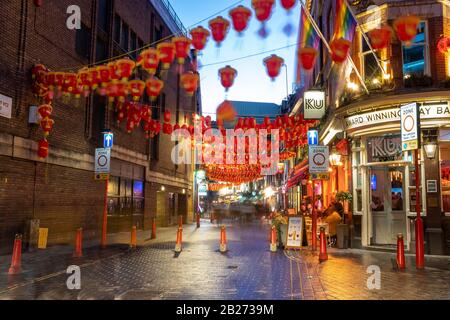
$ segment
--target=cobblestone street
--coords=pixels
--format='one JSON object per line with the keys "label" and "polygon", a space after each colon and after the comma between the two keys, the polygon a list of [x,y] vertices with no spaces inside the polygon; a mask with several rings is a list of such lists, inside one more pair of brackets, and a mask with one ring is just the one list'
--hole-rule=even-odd
{"label": "cobblestone street", "polygon": [[[59,252],[58,257],[51,255],[51,251],[26,254],[24,258],[22,275],[11,278],[7,276],[8,257],[1,257],[0,299],[149,299],[153,300],[168,299],[180,300],[215,299],[233,300],[252,299],[312,300],[319,299],[450,299],[450,261],[446,258],[427,258],[427,269],[416,272],[413,256],[407,256],[407,270],[402,272],[393,269],[391,260],[395,255],[388,253],[333,249],[329,251],[329,260],[319,265],[317,255],[305,249],[299,252],[290,251],[271,253],[267,242],[268,225],[256,223],[247,224],[227,223],[228,253],[222,254],[218,251],[220,228],[204,220],[199,230],[193,225],[184,226],[183,251],[179,255],[174,253],[176,228],[161,229],[156,240],[148,240],[142,232],[137,250],[129,250],[126,245],[117,243],[102,251],[95,248],[85,250],[85,257],[78,260],[72,259],[70,250]],[[66,286],[66,268],[70,265],[80,265],[82,290],[68,290]],[[369,276],[367,269],[372,264],[381,268],[381,290],[369,290],[366,283]],[[124,244],[127,235],[123,235]]]}

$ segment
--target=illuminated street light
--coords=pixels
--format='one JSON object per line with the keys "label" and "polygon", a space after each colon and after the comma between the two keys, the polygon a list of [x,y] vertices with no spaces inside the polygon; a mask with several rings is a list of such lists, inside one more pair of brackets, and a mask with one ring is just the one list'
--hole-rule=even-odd
{"label": "illuminated street light", "polygon": [[437,143],[433,141],[430,141],[425,144],[424,145],[424,149],[426,153],[428,159],[434,159],[436,155],[437,147]]}

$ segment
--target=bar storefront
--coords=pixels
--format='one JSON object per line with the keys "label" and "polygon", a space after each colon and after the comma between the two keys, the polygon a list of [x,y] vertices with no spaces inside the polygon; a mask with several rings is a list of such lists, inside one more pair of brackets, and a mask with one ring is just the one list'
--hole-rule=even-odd
{"label": "bar storefront", "polygon": [[[408,95],[382,98],[369,105],[369,101],[340,108],[334,121],[344,123],[344,135],[349,142],[350,160],[350,180],[353,194],[352,217],[353,228],[352,247],[395,249],[397,234],[403,233],[407,252],[415,252],[415,235],[414,220],[416,216],[416,188],[413,152],[402,152],[400,129],[400,107],[416,101],[420,109],[422,144],[419,154],[420,198],[421,210],[425,225],[425,254],[449,255],[450,221],[450,115],[449,92],[428,92],[426,97]],[[333,129],[332,124],[327,132],[323,132],[322,138],[328,136]],[[332,134],[339,133],[335,130]]]}

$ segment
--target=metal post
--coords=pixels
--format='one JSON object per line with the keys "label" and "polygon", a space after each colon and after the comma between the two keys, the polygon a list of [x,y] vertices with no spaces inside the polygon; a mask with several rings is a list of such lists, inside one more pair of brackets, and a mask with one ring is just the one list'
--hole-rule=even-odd
{"label": "metal post", "polygon": [[107,242],[107,215],[108,207],[107,209],[108,201],[108,188],[109,182],[108,178],[105,182],[104,201],[103,216],[102,229],[101,248],[106,248]]}
{"label": "metal post", "polygon": [[314,182],[313,180],[312,187],[312,251],[316,251],[317,249],[317,213],[315,207],[315,193]]}
{"label": "metal post", "polygon": [[419,162],[418,155],[419,151],[417,148],[414,152],[415,164],[415,169],[416,191],[416,215],[417,213],[415,226],[416,244],[416,269],[424,269],[424,249],[423,226],[423,221],[421,217],[420,200],[420,193],[419,189],[420,185]]}

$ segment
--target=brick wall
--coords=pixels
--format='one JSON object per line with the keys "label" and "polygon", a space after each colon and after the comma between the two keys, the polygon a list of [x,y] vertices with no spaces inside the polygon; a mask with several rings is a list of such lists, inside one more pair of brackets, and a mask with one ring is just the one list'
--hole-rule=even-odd
{"label": "brick wall", "polygon": [[[83,227],[86,239],[100,237],[103,200],[103,183],[93,181],[93,172],[49,164],[0,156],[0,252],[10,252],[15,232],[24,232],[26,221],[33,218],[41,219],[41,227],[49,227],[49,244],[72,242],[75,228]],[[96,46],[92,48],[90,61],[78,56],[75,50],[76,31],[66,29],[66,8],[74,3],[70,0],[45,0],[39,9],[29,0],[0,1],[0,19],[3,23],[0,38],[2,53],[0,57],[0,93],[13,98],[13,112],[12,119],[0,118],[0,132],[38,142],[42,137],[42,132],[38,126],[28,124],[28,110],[30,105],[37,105],[39,101],[32,95],[30,71],[34,64],[41,63],[53,70],[75,71],[93,61]],[[58,99],[53,103],[54,128],[49,138],[50,149],[93,155],[95,148],[99,146],[99,138],[94,128],[103,128],[104,119],[100,119],[103,106],[94,105],[91,100],[69,101]],[[152,40],[150,15],[154,13],[157,26],[165,24],[146,0],[114,0],[111,6],[146,45]],[[126,133],[125,125],[116,126],[114,111],[109,109],[108,124],[115,134],[115,144],[149,157],[149,141],[145,139],[144,131],[138,128],[131,134]],[[154,163],[152,170],[188,181],[189,173],[182,165],[175,172],[175,166],[170,159],[173,143],[166,135],[161,138],[159,162]],[[82,23],[90,28],[93,46],[97,38],[96,17],[97,0],[79,0],[75,3],[81,7]],[[177,104],[177,67],[173,66],[165,78],[166,109],[172,111],[174,124]],[[150,217],[156,213],[156,191],[161,186],[147,181],[145,192],[144,228],[150,228]],[[193,112],[192,99],[186,97],[184,90],[180,88],[180,125],[185,113],[189,115]],[[180,187],[167,192],[182,193]],[[164,27],[166,37],[170,33],[168,28]],[[113,34],[109,34],[109,43],[112,43]],[[188,70],[189,66],[187,62],[183,69]]]}

